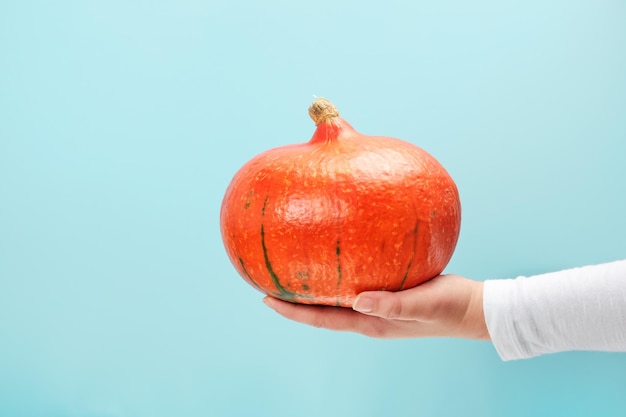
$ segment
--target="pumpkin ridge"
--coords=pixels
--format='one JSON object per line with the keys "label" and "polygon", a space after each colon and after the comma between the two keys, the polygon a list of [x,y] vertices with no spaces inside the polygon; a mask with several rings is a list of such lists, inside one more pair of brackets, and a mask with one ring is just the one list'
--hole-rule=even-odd
{"label": "pumpkin ridge", "polygon": [[[337,240],[336,245],[336,249],[337,271],[337,291],[339,291],[342,279],[342,272],[340,258],[341,251],[340,248],[340,240]],[[341,305],[340,304],[340,296],[338,296],[337,301],[337,306]]]}
{"label": "pumpkin ridge", "polygon": [[[298,294],[290,291],[281,284],[279,278],[275,272],[270,261],[266,245],[265,238],[265,232],[264,223],[261,223],[261,242],[266,268],[268,272],[273,283],[279,292],[280,297],[291,301],[295,300],[298,296]],[[266,206],[269,196],[266,196],[262,209],[262,217],[266,216],[265,215],[265,210]]]}
{"label": "pumpkin ridge", "polygon": [[414,238],[413,246],[413,250],[407,266],[406,270],[399,287],[398,291],[402,290],[403,289],[407,279],[415,257],[415,254],[417,250],[417,246],[419,222],[418,223],[417,221],[414,229],[412,233]]}
{"label": "pumpkin ridge", "polygon": [[[238,257],[239,262],[241,266],[243,272],[246,278],[248,278],[251,283],[261,291],[265,291],[252,277],[247,270],[245,266],[245,264],[242,258]],[[272,295],[277,295],[276,293],[272,293]]]}

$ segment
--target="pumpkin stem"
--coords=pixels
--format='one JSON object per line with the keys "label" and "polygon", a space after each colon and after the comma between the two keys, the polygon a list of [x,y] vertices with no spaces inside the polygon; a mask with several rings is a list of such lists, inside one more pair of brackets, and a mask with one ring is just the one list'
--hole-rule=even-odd
{"label": "pumpkin stem", "polygon": [[322,97],[320,97],[314,101],[311,105],[308,110],[310,116],[313,120],[316,126],[323,122],[327,121],[339,116],[339,113],[335,106],[328,100]]}

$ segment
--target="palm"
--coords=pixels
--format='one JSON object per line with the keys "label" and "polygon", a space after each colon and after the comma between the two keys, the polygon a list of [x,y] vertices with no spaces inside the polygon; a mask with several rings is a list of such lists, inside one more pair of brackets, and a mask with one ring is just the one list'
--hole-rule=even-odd
{"label": "palm", "polygon": [[267,297],[266,303],[286,318],[305,324],[337,331],[351,331],[378,338],[404,338],[453,336],[480,339],[488,339],[482,311],[482,283],[470,280],[457,275],[441,275],[417,287],[395,293],[381,291],[361,293],[354,304],[357,309],[366,300],[372,301],[375,307],[371,312],[362,313],[348,308],[294,304]]}

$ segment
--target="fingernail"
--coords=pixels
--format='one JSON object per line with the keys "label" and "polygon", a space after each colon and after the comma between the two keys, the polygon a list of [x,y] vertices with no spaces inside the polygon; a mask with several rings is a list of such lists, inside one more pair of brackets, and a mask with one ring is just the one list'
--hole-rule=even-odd
{"label": "fingernail", "polygon": [[374,300],[372,299],[367,297],[357,296],[353,304],[353,310],[363,313],[369,313],[373,311],[375,304]]}
{"label": "fingernail", "polygon": [[271,297],[264,297],[262,301],[269,307],[273,309],[274,309],[274,305],[273,301]]}

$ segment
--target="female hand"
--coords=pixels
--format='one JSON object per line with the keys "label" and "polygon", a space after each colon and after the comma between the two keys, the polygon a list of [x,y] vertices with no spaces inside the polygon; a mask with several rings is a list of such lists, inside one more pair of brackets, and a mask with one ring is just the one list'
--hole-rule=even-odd
{"label": "female hand", "polygon": [[490,340],[483,313],[483,283],[455,275],[441,275],[414,288],[397,292],[377,291],[364,292],[358,295],[352,308],[295,304],[268,297],[263,300],[267,305],[286,318],[308,325],[339,331],[349,331],[363,334],[367,336],[381,338],[454,337],[482,340]]}

